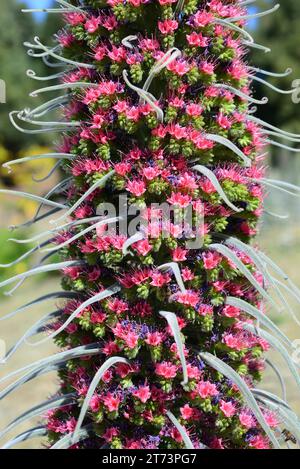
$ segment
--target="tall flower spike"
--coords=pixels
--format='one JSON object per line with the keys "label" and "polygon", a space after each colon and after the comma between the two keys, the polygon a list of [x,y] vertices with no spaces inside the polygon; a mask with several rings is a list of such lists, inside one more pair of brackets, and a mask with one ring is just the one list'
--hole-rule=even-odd
{"label": "tall flower spike", "polygon": [[[61,13],[66,23],[53,48],[45,45],[36,37],[26,44],[29,55],[40,58],[53,72],[43,78],[30,71],[26,74],[37,81],[58,80],[51,85],[32,92],[33,97],[55,92],[60,94],[33,109],[13,112],[10,119],[21,132],[33,133],[55,130],[63,135],[56,152],[22,158],[5,164],[6,169],[31,161],[53,158],[67,175],[43,197],[22,192],[0,191],[4,194],[28,198],[39,203],[34,217],[20,226],[29,227],[41,220],[48,224],[43,231],[12,242],[34,244],[31,249],[9,265],[14,265],[33,254],[47,252],[31,270],[2,282],[0,286],[16,282],[15,291],[26,278],[47,271],[61,270],[63,291],[50,293],[1,316],[0,321],[27,314],[38,305],[42,314],[9,351],[8,361],[24,341],[33,347],[52,339],[64,350],[7,375],[0,383],[15,379],[0,392],[0,400],[42,374],[59,371],[60,385],[56,395],[17,418],[2,434],[46,409],[50,410],[42,427],[31,428],[3,445],[3,450],[35,436],[46,436],[48,449],[143,449],[147,450],[283,448],[280,424],[267,417],[274,411],[286,428],[300,440],[300,421],[286,402],[286,385],[275,363],[266,361],[264,353],[270,346],[282,355],[296,385],[300,387],[299,366],[292,361],[293,344],[264,311],[264,299],[282,313],[290,313],[298,325],[300,321],[288,301],[289,295],[300,304],[300,291],[274,261],[250,244],[258,229],[266,187],[299,197],[299,188],[287,182],[268,179],[262,166],[267,144],[298,151],[276,141],[299,142],[300,136],[277,128],[255,117],[255,104],[266,104],[267,99],[252,96],[251,87],[253,80],[272,87],[257,75],[285,77],[291,72],[273,73],[248,65],[245,56],[250,47],[269,53],[269,48],[256,43],[245,27],[247,20],[274,12],[278,7],[248,15],[245,6],[254,4],[253,0],[120,1],[57,0],[55,7],[44,10],[51,14]],[[258,387],[265,362],[276,373],[283,399]],[[25,130],[15,122],[16,116],[27,124],[43,128]],[[57,123],[47,116],[58,109],[62,114]],[[44,305],[59,300],[59,305],[47,310]],[[61,262],[49,261],[56,252]],[[47,204],[51,210],[41,212]]]}

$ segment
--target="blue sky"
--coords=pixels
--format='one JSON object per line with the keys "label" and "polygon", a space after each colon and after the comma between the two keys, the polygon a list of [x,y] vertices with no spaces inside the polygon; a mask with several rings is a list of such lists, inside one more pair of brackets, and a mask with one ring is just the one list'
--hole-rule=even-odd
{"label": "blue sky", "polygon": [[[27,4],[29,8],[42,8],[49,7],[53,2],[53,0],[23,0],[21,1]],[[44,16],[44,14],[42,13],[38,14],[36,14],[36,16],[40,21]]]}

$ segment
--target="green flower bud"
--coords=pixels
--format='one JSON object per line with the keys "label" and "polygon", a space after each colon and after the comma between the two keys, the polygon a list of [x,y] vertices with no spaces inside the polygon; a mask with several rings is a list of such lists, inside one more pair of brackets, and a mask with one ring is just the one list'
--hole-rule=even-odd
{"label": "green flower bud", "polygon": [[147,285],[139,285],[137,289],[137,296],[142,299],[147,299],[149,295],[149,286]]}

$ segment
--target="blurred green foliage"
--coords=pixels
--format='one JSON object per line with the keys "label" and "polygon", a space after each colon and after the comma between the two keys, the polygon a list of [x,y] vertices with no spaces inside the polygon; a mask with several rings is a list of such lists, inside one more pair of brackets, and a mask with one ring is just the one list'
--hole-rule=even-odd
{"label": "blurred green foliage", "polygon": [[[37,34],[45,44],[53,45],[53,35],[61,28],[60,15],[47,15],[44,22],[37,23],[32,15],[21,13],[22,3],[16,0],[1,0],[0,33],[0,78],[6,81],[7,89],[7,104],[0,104],[0,165],[9,160],[24,156],[46,153],[51,145],[52,136],[34,136],[18,133],[9,122],[8,113],[12,110],[38,106],[39,100],[28,97],[28,94],[40,84],[26,76],[26,70],[33,69],[38,75],[45,76],[49,74],[49,70],[41,60],[28,57],[23,42],[31,40]],[[253,34],[257,43],[270,47],[273,51],[268,54],[253,49],[251,60],[252,64],[266,70],[281,72],[289,67],[293,67],[293,74],[285,78],[276,78],[264,77],[274,85],[284,89],[289,89],[294,79],[300,78],[300,49],[298,43],[300,27],[300,0],[282,0],[279,11],[256,22]],[[258,97],[268,95],[269,103],[265,106],[260,106],[258,110],[259,117],[286,130],[300,133],[300,104],[294,104],[289,96],[278,94],[264,86],[256,84]],[[43,160],[38,162],[15,166],[13,174],[8,174],[7,170],[0,169],[0,186],[15,186],[20,189],[41,193],[46,192],[53,184],[53,178],[45,184],[41,184],[37,191],[32,180],[33,175],[41,177],[47,173],[53,164],[53,161]],[[36,204],[31,201],[14,198],[6,201],[0,208],[1,225],[16,224],[32,217],[36,209]],[[0,232],[0,244],[6,248],[0,250],[0,264],[9,263],[24,253],[30,246],[7,242],[12,233],[3,228]],[[0,268],[0,279],[16,274],[29,268],[29,263],[25,261],[8,270]],[[258,0],[256,4],[259,10],[267,9],[276,2],[269,0]],[[295,163],[297,158],[293,158],[292,175],[296,176]],[[277,152],[277,159],[288,161],[282,158],[282,152]],[[18,233],[18,237],[23,237],[24,233]],[[279,201],[275,199],[275,206]],[[291,179],[288,174],[286,179]],[[283,173],[283,165],[280,172]],[[47,82],[42,83],[47,86]]]}
{"label": "blurred green foliage", "polygon": [[[1,0],[0,31],[0,78],[6,82],[6,104],[0,104],[0,187],[15,187],[26,192],[45,193],[58,182],[59,174],[40,184],[37,189],[32,177],[41,178],[47,174],[55,163],[53,160],[39,160],[13,166],[13,170],[10,174],[6,169],[2,168],[2,164],[10,160],[49,152],[53,135],[29,135],[18,132],[10,123],[8,113],[13,110],[18,110],[27,107],[32,108],[38,106],[41,102],[39,98],[30,98],[29,93],[40,87],[41,83],[26,77],[26,70],[33,69],[37,75],[46,76],[53,73],[39,58],[35,59],[29,57],[23,44],[26,40],[31,42],[34,36],[39,36],[43,43],[50,45],[54,44],[53,35],[61,28],[61,20],[60,15],[47,15],[44,22],[36,22],[34,17],[30,14],[25,14],[20,11],[28,6],[16,0]],[[30,237],[30,232],[19,230],[13,234],[7,229],[7,225],[17,225],[33,217],[37,208],[37,204],[27,199],[6,196],[5,199],[1,198],[0,213],[1,222],[0,237],[0,264],[9,264],[30,249],[30,245],[7,242],[10,237],[26,238]],[[0,281],[29,269],[33,259],[29,258],[10,268],[0,268]],[[42,82],[43,87],[54,83]],[[47,100],[49,96],[43,96],[43,101]]]}
{"label": "blurred green foliage", "polygon": [[[22,109],[26,107],[36,107],[39,103],[39,98],[31,98],[27,95],[34,89],[37,88],[39,83],[27,77],[25,72],[29,69],[33,69],[38,75],[44,76],[49,74],[49,70],[39,58],[35,59],[29,57],[23,44],[26,41],[31,41],[35,35],[39,36],[44,43],[49,44],[53,44],[53,35],[61,26],[59,15],[48,15],[46,21],[39,23],[35,22],[34,17],[30,14],[21,13],[21,9],[27,6],[15,0],[1,0],[0,31],[0,78],[6,82],[7,102],[0,105],[0,145],[6,149],[10,154],[15,154],[33,143],[38,144],[49,143],[48,136],[31,136],[26,134],[18,133],[14,127],[9,123],[8,113],[13,110]],[[47,82],[42,83],[47,86]]]}
{"label": "blurred green foliage", "polygon": [[[10,238],[15,237],[15,234],[5,229],[0,229],[0,245],[5,247],[5,249],[1,249],[0,254],[0,264],[8,264],[12,262],[16,259],[24,254],[31,247],[26,244],[19,244],[8,241]],[[22,272],[27,269],[28,264],[28,260],[23,260],[18,265],[8,268],[10,269],[0,267],[0,281],[4,280],[10,276],[16,275]],[[19,231],[18,234],[18,238],[26,237],[24,231],[23,233]],[[1,294],[3,293],[1,290]]]}

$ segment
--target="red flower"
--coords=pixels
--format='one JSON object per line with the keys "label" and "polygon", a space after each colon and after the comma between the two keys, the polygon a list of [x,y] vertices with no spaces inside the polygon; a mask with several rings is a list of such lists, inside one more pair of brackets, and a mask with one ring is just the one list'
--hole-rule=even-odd
{"label": "red flower", "polygon": [[178,24],[177,21],[169,19],[166,20],[162,22],[163,21],[159,21],[158,23],[158,27],[160,31],[163,35],[166,35],[174,32],[178,28]]}

